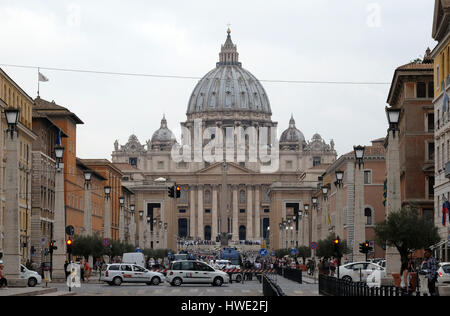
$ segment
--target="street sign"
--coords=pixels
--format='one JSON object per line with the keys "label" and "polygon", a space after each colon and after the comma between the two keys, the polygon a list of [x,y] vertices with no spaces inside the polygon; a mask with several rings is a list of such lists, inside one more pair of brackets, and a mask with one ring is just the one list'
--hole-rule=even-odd
{"label": "street sign", "polygon": [[261,250],[260,248],[259,254],[262,256],[266,256],[267,254],[267,249],[263,248]]}
{"label": "street sign", "polygon": [[318,245],[316,242],[312,242],[310,247],[312,248],[310,249],[317,249]]}
{"label": "street sign", "polygon": [[298,254],[297,253],[297,249],[293,248],[291,250],[291,254],[294,255]]}
{"label": "street sign", "polygon": [[72,225],[68,225],[70,226],[67,226],[65,230],[67,235],[72,236],[74,235],[74,227]]}
{"label": "street sign", "polygon": [[41,245],[42,245],[46,244],[47,238],[46,237],[42,237],[41,240]]}
{"label": "street sign", "polygon": [[136,248],[136,252],[141,253],[142,253],[142,251],[139,247],[137,250]]}
{"label": "street sign", "polygon": [[102,245],[105,247],[106,247],[110,246],[110,240],[108,238],[104,238],[102,241]]}

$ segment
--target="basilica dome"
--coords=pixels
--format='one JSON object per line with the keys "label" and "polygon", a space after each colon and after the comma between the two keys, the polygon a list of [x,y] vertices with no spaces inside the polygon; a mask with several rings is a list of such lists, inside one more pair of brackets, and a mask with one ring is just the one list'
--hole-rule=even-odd
{"label": "basilica dome", "polygon": [[279,141],[280,143],[291,142],[301,143],[305,142],[305,138],[302,132],[296,128],[295,123],[293,116],[292,115],[289,124],[289,128],[284,131],[281,136]]}
{"label": "basilica dome", "polygon": [[156,131],[154,133],[151,139],[152,144],[153,143],[170,143],[176,140],[175,136],[174,135],[170,129],[168,129],[167,122],[164,115],[161,121],[161,125],[160,128]]}
{"label": "basilica dome", "polygon": [[196,86],[190,98],[187,111],[188,116],[196,113],[219,112],[248,112],[261,113],[271,116],[271,110],[269,100],[265,90],[257,78],[246,69],[242,68],[236,46],[232,41],[230,35],[231,31],[228,28],[228,35],[225,44],[221,46],[220,58],[215,68],[206,74],[199,82]]}

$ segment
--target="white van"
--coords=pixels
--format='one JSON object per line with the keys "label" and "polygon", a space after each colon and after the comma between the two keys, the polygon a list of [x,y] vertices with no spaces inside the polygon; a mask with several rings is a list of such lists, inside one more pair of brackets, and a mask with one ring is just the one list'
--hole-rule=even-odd
{"label": "white van", "polygon": [[145,258],[144,257],[143,253],[139,252],[135,252],[131,253],[124,253],[122,257],[122,263],[124,263],[135,264],[145,268],[146,266]]}

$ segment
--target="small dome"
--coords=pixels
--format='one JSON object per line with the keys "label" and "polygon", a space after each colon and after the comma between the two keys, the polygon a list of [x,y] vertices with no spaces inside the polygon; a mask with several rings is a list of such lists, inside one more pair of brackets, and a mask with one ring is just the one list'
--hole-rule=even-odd
{"label": "small dome", "polygon": [[289,128],[285,130],[282,134],[280,138],[280,143],[285,142],[304,142],[305,138],[302,132],[295,127],[295,121],[292,115],[289,124]]}
{"label": "small dome", "polygon": [[174,135],[170,129],[169,130],[167,126],[167,122],[164,115],[161,121],[161,126],[153,135],[151,139],[152,144],[153,143],[158,142],[160,143],[165,142],[172,142],[176,141],[176,139]]}

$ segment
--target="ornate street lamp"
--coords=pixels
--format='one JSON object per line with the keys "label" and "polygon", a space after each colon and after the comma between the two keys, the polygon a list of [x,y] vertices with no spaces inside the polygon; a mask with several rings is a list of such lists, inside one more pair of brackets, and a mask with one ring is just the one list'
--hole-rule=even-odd
{"label": "ornate street lamp", "polygon": [[318,200],[317,197],[312,197],[312,199],[311,200],[314,208],[317,208],[318,204]]}
{"label": "ornate street lamp", "polygon": [[358,165],[359,169],[361,169],[361,165],[363,165],[363,161],[365,152],[365,146],[357,145],[359,146],[354,146],[354,153],[356,161],[356,162]]}
{"label": "ornate street lamp", "polygon": [[401,109],[391,108],[386,107],[385,109],[389,125],[389,130],[393,131],[393,137],[395,137],[395,131],[396,131],[400,130],[398,128],[399,118],[400,120]]}
{"label": "ornate street lamp", "polygon": [[322,191],[324,199],[325,200],[327,200],[328,188],[328,186],[322,186]]}
{"label": "ornate street lamp", "polygon": [[337,186],[341,187],[342,185],[344,174],[344,172],[340,170],[335,171],[336,179]]}
{"label": "ornate street lamp", "polygon": [[18,123],[19,116],[20,112],[20,110],[15,108],[9,107],[4,110],[5,115],[7,124],[8,124],[8,130],[11,134],[11,139],[13,139],[13,135],[15,130]]}
{"label": "ornate street lamp", "polygon": [[123,206],[124,204],[125,199],[124,198],[122,195],[120,198],[119,196],[119,202],[120,206]]}
{"label": "ornate street lamp", "polygon": [[84,171],[85,184],[88,186],[89,186],[91,179],[92,175],[92,171]]}
{"label": "ornate street lamp", "polygon": [[110,186],[105,186],[104,189],[104,191],[106,199],[109,199],[110,198],[111,188]]}
{"label": "ornate street lamp", "polygon": [[149,216],[147,216],[147,223],[149,224],[151,221],[151,217]]}
{"label": "ornate street lamp", "polygon": [[139,217],[142,218],[144,214],[144,211],[140,210],[139,213]]}
{"label": "ornate street lamp", "polygon": [[57,145],[56,145],[54,149],[56,159],[58,163],[62,161],[64,153],[65,148],[63,146]]}
{"label": "ornate street lamp", "polygon": [[135,205],[133,204],[131,204],[130,207],[130,212],[133,213],[134,213],[135,209]]}
{"label": "ornate street lamp", "polygon": [[305,204],[304,206],[305,212],[305,217],[309,216],[308,215],[309,209],[309,204]]}

